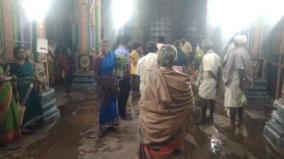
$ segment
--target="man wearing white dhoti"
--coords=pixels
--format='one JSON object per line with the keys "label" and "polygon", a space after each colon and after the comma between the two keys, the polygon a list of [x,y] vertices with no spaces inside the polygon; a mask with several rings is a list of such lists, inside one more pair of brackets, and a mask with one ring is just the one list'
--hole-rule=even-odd
{"label": "man wearing white dhoti", "polygon": [[[245,90],[252,81],[252,70],[251,64],[250,57],[245,47],[247,40],[246,36],[241,35],[237,35],[234,39],[234,46],[224,62],[224,69],[223,73],[224,75],[225,93],[224,106],[229,109],[231,122],[231,126],[234,130],[236,126],[240,127],[243,123],[243,107],[246,103]],[[237,114],[240,122],[236,123],[236,116]]]}
{"label": "man wearing white dhoti", "polygon": [[[202,50],[207,53],[203,56],[203,57],[200,70],[201,70],[201,79],[199,87],[199,95],[201,98],[202,117],[201,118],[200,124],[203,124],[207,122],[212,123],[213,123],[213,115],[215,107],[215,101],[217,90],[219,85],[220,77],[220,72],[221,63],[220,58],[213,50],[213,44],[211,40],[207,39],[202,42]],[[209,108],[210,112],[210,114],[208,118],[206,116],[207,108]]]}

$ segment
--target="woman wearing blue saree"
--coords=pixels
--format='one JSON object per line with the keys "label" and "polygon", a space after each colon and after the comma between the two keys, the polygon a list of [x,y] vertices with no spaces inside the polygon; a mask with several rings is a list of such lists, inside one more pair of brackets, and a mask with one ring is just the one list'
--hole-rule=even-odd
{"label": "woman wearing blue saree", "polygon": [[99,124],[99,137],[103,137],[103,136],[107,129],[109,129],[113,130],[116,125],[118,124],[118,116],[117,112],[116,103],[117,90],[118,86],[116,78],[114,74],[116,65],[116,57],[114,53],[113,52],[109,52],[109,42],[105,40],[104,39],[101,43],[101,51],[99,55],[95,57],[94,64],[94,77],[100,89],[99,92],[100,105]]}
{"label": "woman wearing blue saree", "polygon": [[[17,81],[16,79],[17,87],[16,85],[18,101],[19,100],[21,104],[23,100],[27,93],[30,86],[34,81],[34,71],[33,64],[25,59],[27,59],[27,57],[26,50],[22,47],[16,47],[14,50],[15,61],[11,66],[11,74],[12,76],[16,76]],[[33,88],[31,92],[29,95],[27,101],[23,104],[27,107],[26,108],[23,124],[24,128],[30,128],[34,126],[39,120],[41,115],[41,109],[40,105],[38,101],[38,97],[34,89]]]}

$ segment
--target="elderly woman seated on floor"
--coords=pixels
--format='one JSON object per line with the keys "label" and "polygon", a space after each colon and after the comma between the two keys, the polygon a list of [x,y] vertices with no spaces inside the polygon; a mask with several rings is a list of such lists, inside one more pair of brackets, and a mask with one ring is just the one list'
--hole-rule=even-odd
{"label": "elderly woman seated on floor", "polygon": [[188,121],[193,108],[193,97],[191,88],[189,85],[189,77],[185,74],[177,72],[173,68],[177,54],[176,49],[170,45],[165,45],[159,50],[158,57],[158,63],[160,68],[150,73],[142,95],[139,107],[140,110],[139,123],[141,142],[137,157],[139,159],[158,159],[171,158],[181,156],[182,149],[184,144],[184,131],[185,125]]}

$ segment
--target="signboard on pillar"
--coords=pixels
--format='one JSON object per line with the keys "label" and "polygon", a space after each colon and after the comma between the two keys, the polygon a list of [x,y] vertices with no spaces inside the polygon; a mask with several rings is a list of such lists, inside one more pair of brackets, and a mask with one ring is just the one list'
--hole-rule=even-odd
{"label": "signboard on pillar", "polygon": [[47,54],[48,52],[48,40],[46,39],[40,39],[40,37],[37,41],[37,51],[38,53]]}
{"label": "signboard on pillar", "polygon": [[[48,41],[43,42],[45,41],[42,39],[46,39],[45,21],[43,20],[38,22],[37,23],[37,44],[39,44],[39,42],[41,43],[45,43]],[[45,62],[47,62],[47,57],[45,53],[43,53],[44,48],[43,47],[41,51],[39,48],[40,46],[37,45],[38,58],[39,62],[47,63]]]}

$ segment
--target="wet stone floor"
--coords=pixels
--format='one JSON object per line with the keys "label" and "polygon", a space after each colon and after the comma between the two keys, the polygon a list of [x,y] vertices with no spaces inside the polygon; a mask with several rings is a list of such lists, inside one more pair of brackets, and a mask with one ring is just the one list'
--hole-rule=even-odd
{"label": "wet stone floor", "polygon": [[[40,130],[29,136],[25,136],[24,139],[15,144],[21,145],[21,148],[14,151],[9,151],[1,148],[0,159],[117,159],[134,159],[139,143],[137,123],[137,119],[139,112],[137,106],[128,106],[127,110],[132,118],[127,121],[121,121],[115,132],[108,132],[104,138],[97,138],[98,114],[98,110],[99,106],[95,94],[89,93],[73,93],[74,101],[60,107],[62,115],[61,120],[54,125],[51,129],[46,129]],[[229,125],[229,120],[226,115],[221,104],[218,103],[216,113],[214,116],[215,123],[212,125],[206,125],[198,126],[190,122],[188,122],[185,139],[185,146],[184,159],[266,159],[265,143],[262,135],[264,124],[269,118],[269,112],[271,108],[258,106],[252,107],[246,107],[245,114],[245,127],[241,130],[233,132],[226,129]],[[216,146],[216,152],[213,154],[212,144]],[[194,115],[193,120],[197,119],[199,115]]]}

